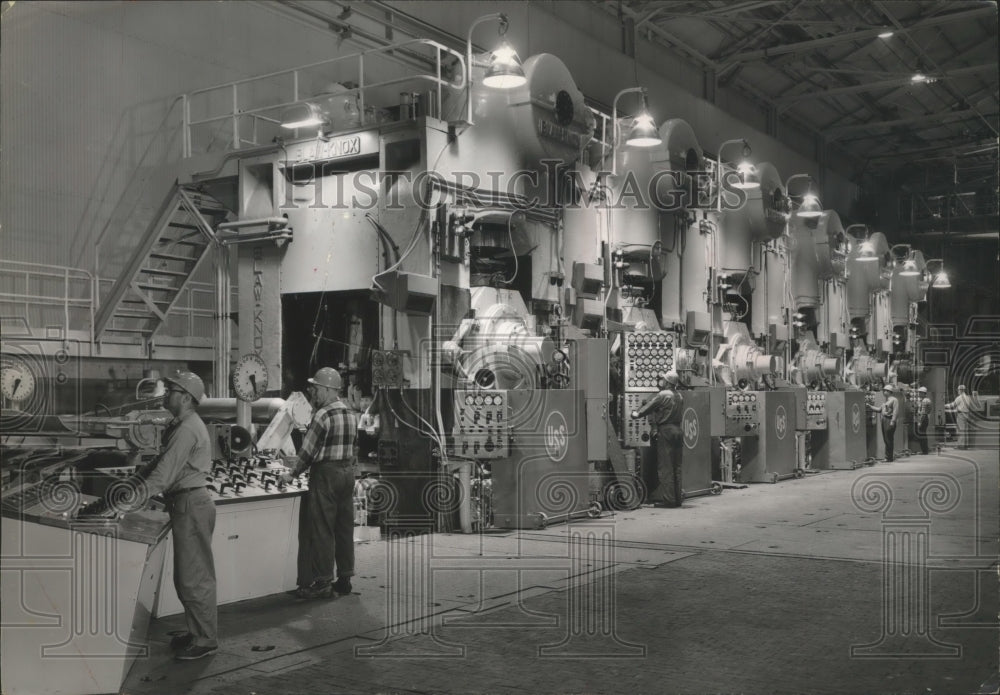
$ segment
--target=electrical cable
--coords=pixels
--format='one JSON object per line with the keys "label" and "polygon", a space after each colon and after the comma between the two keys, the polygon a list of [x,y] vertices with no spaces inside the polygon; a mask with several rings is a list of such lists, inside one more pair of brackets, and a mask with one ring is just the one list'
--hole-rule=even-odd
{"label": "electrical cable", "polygon": [[511,213],[508,217],[507,222],[507,228],[509,241],[511,252],[514,258],[514,270],[510,280],[503,280],[503,284],[510,285],[517,277],[519,270],[519,263],[517,254],[514,245],[512,235],[512,219],[515,213]]}
{"label": "electrical cable", "polygon": [[[398,414],[393,407],[390,400],[387,395],[386,400],[386,404],[390,411],[397,421],[419,434],[426,436],[430,436],[439,447],[443,450],[439,434],[432,427],[430,431],[425,431],[409,423]],[[429,424],[422,417],[420,420],[429,426]],[[401,399],[405,406],[405,399]]]}

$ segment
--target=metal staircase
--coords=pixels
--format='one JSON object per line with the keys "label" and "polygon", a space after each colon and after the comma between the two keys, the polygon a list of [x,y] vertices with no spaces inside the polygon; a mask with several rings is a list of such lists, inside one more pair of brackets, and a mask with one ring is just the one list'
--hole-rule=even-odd
{"label": "metal staircase", "polygon": [[205,193],[175,183],[147,230],[146,234],[106,299],[102,301],[94,322],[94,340],[99,342],[149,345],[150,340],[166,321],[168,313],[217,240],[215,229],[231,212],[215,199]]}

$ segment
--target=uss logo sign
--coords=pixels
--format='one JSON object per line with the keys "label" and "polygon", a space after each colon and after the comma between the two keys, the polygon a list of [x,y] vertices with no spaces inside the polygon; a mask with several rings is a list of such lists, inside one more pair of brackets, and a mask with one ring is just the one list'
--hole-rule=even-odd
{"label": "uss logo sign", "polygon": [[775,411],[775,432],[778,440],[784,439],[787,431],[787,414],[783,405],[778,405]]}
{"label": "uss logo sign", "polygon": [[544,439],[546,451],[552,461],[559,462],[563,460],[568,450],[568,428],[564,416],[558,411],[554,411],[547,417],[544,429]]}
{"label": "uss logo sign", "polygon": [[681,427],[685,446],[689,449],[694,449],[698,442],[700,434],[699,419],[695,410],[689,407],[685,411],[682,420]]}

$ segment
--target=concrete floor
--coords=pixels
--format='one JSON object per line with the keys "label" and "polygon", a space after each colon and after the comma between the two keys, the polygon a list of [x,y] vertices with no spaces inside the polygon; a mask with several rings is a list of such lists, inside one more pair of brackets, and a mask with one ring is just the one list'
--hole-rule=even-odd
{"label": "concrete floor", "polygon": [[135,664],[122,691],[129,693],[567,693],[770,692],[807,693],[997,693],[998,683],[998,451],[944,451],[941,455],[915,456],[852,471],[835,471],[688,500],[682,509],[644,508],[541,530],[481,535],[438,534],[358,545],[354,594],[337,600],[300,602],[281,594],[220,608],[221,649],[214,657],[190,663],[173,662],[167,643],[183,626],[182,615],[154,621],[150,631],[152,657]]}

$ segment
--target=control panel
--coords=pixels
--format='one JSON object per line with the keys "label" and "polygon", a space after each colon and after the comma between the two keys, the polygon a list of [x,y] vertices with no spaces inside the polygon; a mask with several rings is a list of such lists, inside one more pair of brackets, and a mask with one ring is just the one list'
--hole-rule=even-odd
{"label": "control panel", "polygon": [[725,436],[755,436],[759,433],[760,419],[758,396],[755,392],[727,391],[726,395],[725,418]]}
{"label": "control panel", "polygon": [[878,424],[878,411],[872,410],[872,408],[881,406],[884,400],[874,392],[869,391],[865,393],[865,401],[868,426],[874,426]]}
{"label": "control panel", "polygon": [[455,454],[478,459],[510,457],[511,437],[507,422],[507,392],[491,390],[455,390],[454,428],[453,433]]}
{"label": "control panel", "polygon": [[270,459],[266,457],[241,457],[228,459],[213,459],[212,471],[206,476],[206,486],[215,500],[256,497],[283,492],[289,492],[308,489],[308,470],[286,486],[280,478],[288,469],[280,459]]}
{"label": "control panel", "polygon": [[624,333],[624,386],[626,391],[653,392],[658,391],[658,377],[673,367],[676,338],[673,332],[657,331],[659,332]]}
{"label": "control panel", "polygon": [[402,388],[404,384],[404,377],[403,362],[406,352],[398,350],[389,350],[385,351],[373,351],[371,360],[372,368],[372,387],[377,388],[383,387],[392,388]]}
{"label": "control panel", "polygon": [[624,393],[624,411],[623,415],[625,446],[630,447],[643,447],[650,446],[652,429],[647,417],[632,419],[630,414],[638,409],[653,396],[646,393]]}
{"label": "control panel", "polygon": [[806,417],[806,430],[823,430],[827,429],[827,407],[826,392],[818,391],[807,393]]}

